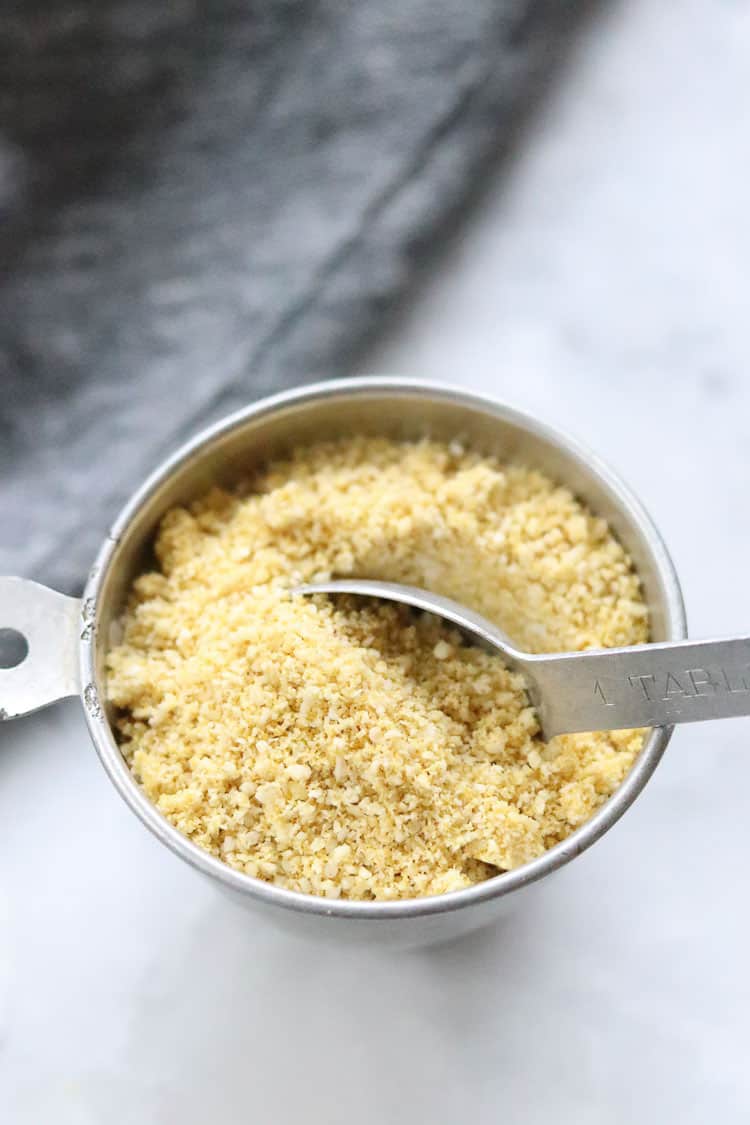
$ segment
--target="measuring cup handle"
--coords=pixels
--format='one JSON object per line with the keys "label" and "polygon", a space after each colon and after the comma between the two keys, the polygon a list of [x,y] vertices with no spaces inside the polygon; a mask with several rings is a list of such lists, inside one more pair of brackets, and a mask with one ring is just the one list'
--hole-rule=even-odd
{"label": "measuring cup handle", "polygon": [[750,636],[723,640],[683,641],[650,644],[618,649],[528,658],[529,670],[541,697],[540,711],[545,734],[659,726],[729,717],[750,715]]}
{"label": "measuring cup handle", "polygon": [[63,698],[79,694],[78,647],[80,632],[81,602],[77,599],[68,597],[34,582],[15,577],[0,576],[0,720],[7,720],[31,713]]}

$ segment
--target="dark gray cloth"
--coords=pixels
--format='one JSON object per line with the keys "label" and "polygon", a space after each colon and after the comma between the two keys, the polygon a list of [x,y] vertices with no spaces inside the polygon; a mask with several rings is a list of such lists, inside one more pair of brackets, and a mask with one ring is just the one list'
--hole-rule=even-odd
{"label": "dark gray cloth", "polygon": [[151,0],[17,1],[0,12],[0,199],[2,274],[0,289],[0,571],[38,577],[71,591],[79,586],[108,522],[127,493],[179,439],[213,418],[270,390],[347,370],[355,350],[404,291],[422,251],[469,192],[487,161],[508,139],[518,112],[578,5],[557,0],[231,0],[155,3]]}

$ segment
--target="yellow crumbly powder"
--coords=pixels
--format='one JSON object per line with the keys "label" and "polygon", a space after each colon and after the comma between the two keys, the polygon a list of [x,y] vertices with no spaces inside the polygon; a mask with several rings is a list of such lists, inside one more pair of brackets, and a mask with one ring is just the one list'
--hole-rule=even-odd
{"label": "yellow crumbly powder", "polygon": [[451,596],[496,621],[524,649],[538,652],[641,643],[648,638],[648,615],[629,559],[606,525],[542,473],[465,451],[460,445],[356,437],[301,449],[288,460],[271,464],[240,492],[214,490],[188,508],[174,508],[164,517],[155,545],[161,571],[137,579],[123,622],[123,640],[109,653],[109,697],[118,709],[122,752],[146,794],[183,834],[233,867],[284,887],[333,898],[392,899],[444,893],[527,862],[570,834],[617,788],[642,745],[643,731],[577,735],[542,743],[521,681],[499,658],[463,643],[450,628],[391,604],[291,597],[287,587],[299,581],[351,575],[399,580]]}

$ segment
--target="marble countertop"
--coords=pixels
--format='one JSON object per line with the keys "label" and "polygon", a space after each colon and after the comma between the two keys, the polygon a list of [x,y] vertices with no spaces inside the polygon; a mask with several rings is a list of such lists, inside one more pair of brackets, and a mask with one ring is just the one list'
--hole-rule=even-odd
{"label": "marble countertop", "polygon": [[[153,840],[116,797],[89,746],[79,708],[73,702],[3,730],[0,765],[0,1116],[11,1125],[179,1125],[259,1123],[518,1122],[522,1123],[740,1125],[750,1114],[747,858],[750,854],[748,719],[679,730],[651,784],[617,827],[502,926],[450,946],[402,955],[304,945],[250,920]],[[505,398],[574,433],[603,455],[635,487],[661,527],[682,577],[693,636],[749,631],[750,349],[750,210],[746,204],[750,156],[750,11],[745,4],[704,0],[632,0],[604,6],[532,126],[521,156],[499,173],[450,247],[435,260],[422,293],[366,367],[448,380]]]}

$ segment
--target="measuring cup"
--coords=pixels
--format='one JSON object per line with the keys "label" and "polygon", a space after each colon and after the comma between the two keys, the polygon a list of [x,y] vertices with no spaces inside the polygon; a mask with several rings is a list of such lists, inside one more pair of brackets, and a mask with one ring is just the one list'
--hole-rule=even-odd
{"label": "measuring cup", "polygon": [[676,641],[686,636],[684,607],[675,571],[658,531],[635,497],[600,460],[568,437],[510,407],[448,386],[398,378],[368,377],[322,383],[267,398],[206,429],[157,468],[120,513],[97,555],[80,601],[19,578],[0,578],[0,630],[15,630],[29,647],[25,658],[13,668],[0,668],[0,718],[11,719],[72,695],[80,695],[89,732],[108,776],[129,807],[163,844],[248,907],[301,934],[343,937],[399,946],[442,941],[484,925],[515,905],[532,887],[583,852],[618,820],[644,787],[663,754],[673,730],[668,724],[651,730],[634,765],[612,797],[570,837],[530,863],[473,886],[439,896],[386,902],[331,900],[279,888],[233,869],[188,840],[162,816],[137,785],[119,752],[107,699],[104,661],[133,579],[152,564],[151,547],[160,519],[171,506],[188,503],[215,483],[230,485],[270,458],[284,455],[300,444],[359,433],[409,441],[428,436],[443,441],[459,440],[481,452],[539,468],[577,494],[593,512],[605,518],[634,561],[649,609],[652,641]]}

